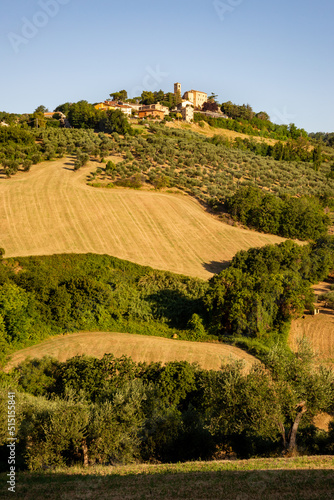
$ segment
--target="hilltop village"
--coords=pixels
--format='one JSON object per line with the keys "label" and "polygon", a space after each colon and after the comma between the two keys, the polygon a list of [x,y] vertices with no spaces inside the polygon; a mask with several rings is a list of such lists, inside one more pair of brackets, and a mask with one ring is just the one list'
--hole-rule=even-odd
{"label": "hilltop village", "polygon": [[[194,118],[194,111],[210,116],[224,116],[220,110],[218,104],[215,103],[214,96],[208,97],[207,93],[202,91],[192,90],[186,91],[182,97],[181,84],[178,82],[174,84],[174,91],[171,96],[171,93],[165,94],[161,91],[161,102],[144,104],[139,104],[139,98],[122,100],[122,99],[107,100],[94,105],[96,110],[119,110],[129,117],[134,116],[140,119],[146,118],[149,119],[158,119],[162,120],[171,113],[176,113],[184,122],[192,122]],[[170,107],[161,103],[167,100],[171,102],[171,98],[174,100],[173,105]]]}

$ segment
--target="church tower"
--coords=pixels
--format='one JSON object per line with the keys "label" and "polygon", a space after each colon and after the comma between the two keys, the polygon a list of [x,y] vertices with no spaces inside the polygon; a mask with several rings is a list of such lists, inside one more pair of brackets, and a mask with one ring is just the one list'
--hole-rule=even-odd
{"label": "church tower", "polygon": [[175,83],[174,86],[174,93],[176,96],[179,92],[179,95],[181,95],[181,83]]}

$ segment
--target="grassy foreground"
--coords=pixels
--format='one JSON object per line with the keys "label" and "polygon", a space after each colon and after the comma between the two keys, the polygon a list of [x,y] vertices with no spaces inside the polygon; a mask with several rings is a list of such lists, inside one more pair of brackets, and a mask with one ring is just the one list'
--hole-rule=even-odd
{"label": "grassy foreground", "polygon": [[[140,499],[165,500],[174,499],[209,500],[234,499],[238,500],[269,499],[288,499],[295,500],[314,499],[318,500],[334,498],[334,456],[313,457],[308,457],[242,460],[237,461],[191,462],[180,464],[143,465],[108,467],[60,469],[52,472],[18,474],[16,492],[17,497],[28,500],[45,499],[55,500],[62,499]],[[14,495],[7,491],[2,487],[1,498],[10,498]],[[1,484],[5,484],[5,474],[0,474]]]}

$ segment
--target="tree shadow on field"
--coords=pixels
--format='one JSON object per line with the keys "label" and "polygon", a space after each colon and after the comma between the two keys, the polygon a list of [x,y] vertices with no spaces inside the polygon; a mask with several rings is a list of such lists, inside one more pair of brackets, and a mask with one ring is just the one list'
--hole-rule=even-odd
{"label": "tree shadow on field", "polygon": [[204,263],[203,262],[203,266],[205,270],[211,273],[218,274],[229,266],[230,262],[231,261],[210,261],[212,262]]}
{"label": "tree shadow on field", "polygon": [[74,161],[73,163],[71,162],[67,162],[63,165],[68,165],[68,167],[66,166],[63,167],[64,170],[73,171],[74,171]]}
{"label": "tree shadow on field", "polygon": [[[324,308],[320,309],[320,310],[319,314],[323,314],[331,316],[334,316],[334,311],[333,309]],[[316,305],[317,307],[317,304]]]}
{"label": "tree shadow on field", "polygon": [[[220,500],[224,498],[231,500],[277,500],[277,498],[306,500],[327,499],[334,498],[334,475],[330,469],[284,470],[242,470],[234,471],[220,469],[213,463],[212,470],[201,471],[193,465],[195,471],[184,471],[181,465],[179,471],[175,470],[177,466],[169,464],[171,470],[158,472],[153,469],[151,475],[147,470],[143,473],[134,472],[123,475],[119,473],[113,473],[106,467],[107,474],[101,475],[88,470],[86,474],[78,474],[62,472],[52,473],[36,473],[26,472],[18,476],[15,493],[18,497],[27,500],[34,500],[38,498],[47,498],[51,500],[57,500],[61,498],[70,498],[71,492],[75,492],[76,498],[97,499],[106,500],[112,497],[115,500],[126,498],[154,500],[158,498],[162,500],[191,498],[195,500],[202,500],[208,498],[212,500]],[[4,490],[2,498],[6,499],[12,498],[12,493]]]}

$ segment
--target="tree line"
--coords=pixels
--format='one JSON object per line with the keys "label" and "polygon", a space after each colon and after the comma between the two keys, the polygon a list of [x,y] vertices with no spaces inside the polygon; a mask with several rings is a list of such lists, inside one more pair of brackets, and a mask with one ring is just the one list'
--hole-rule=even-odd
{"label": "tree line", "polygon": [[[297,356],[279,347],[274,348],[247,372],[240,363],[225,365],[218,371],[207,371],[187,362],[151,363],[135,363],[128,357],[117,358],[107,353],[100,359],[79,355],[64,362],[49,358],[26,360],[2,379],[3,383],[16,392],[17,463],[20,469],[39,470],[78,464],[89,466],[97,464],[124,464],[134,462],[172,462],[190,460],[212,460],[237,456],[241,458],[295,453],[297,448],[304,453],[334,453],[334,426],[327,432],[317,430],[313,424],[314,416],[323,411],[334,412],[334,379],[332,370],[317,366],[307,345],[301,343]],[[0,444],[1,456],[5,457],[7,430],[5,414],[8,388],[0,388]]]}
{"label": "tree line", "polygon": [[207,122],[212,128],[221,128],[231,130],[253,136],[266,137],[279,140],[285,140],[289,139],[296,140],[301,137],[307,139],[308,135],[304,129],[299,129],[294,123],[287,125],[283,124],[279,125],[267,120],[255,116],[251,119],[243,117],[228,118],[207,116],[200,113],[194,113],[194,123]]}
{"label": "tree line", "polygon": [[285,195],[277,196],[252,186],[240,188],[237,192],[225,200],[225,206],[228,212],[238,221],[248,226],[264,232],[279,235],[288,238],[297,238],[303,240],[315,240],[327,234],[331,221],[330,217],[324,213],[324,209],[319,200],[311,197],[302,197],[298,198]]}

